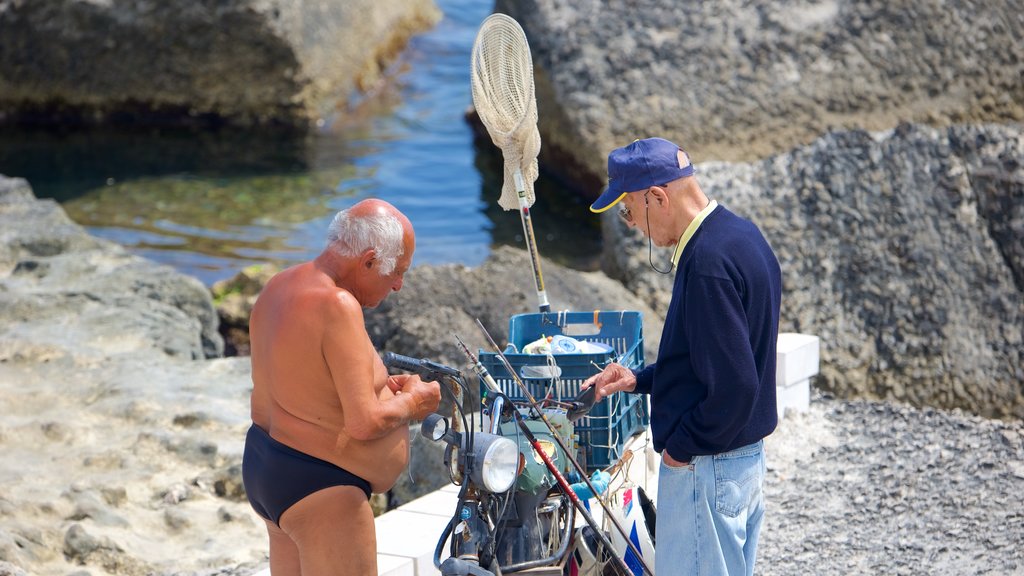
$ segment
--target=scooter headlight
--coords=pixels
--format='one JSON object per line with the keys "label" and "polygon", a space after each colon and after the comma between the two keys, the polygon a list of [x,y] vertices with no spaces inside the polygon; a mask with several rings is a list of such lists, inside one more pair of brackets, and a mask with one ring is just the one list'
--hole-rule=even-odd
{"label": "scooter headlight", "polygon": [[476,465],[472,475],[475,482],[483,486],[492,493],[500,493],[509,490],[515,482],[519,466],[519,452],[517,443],[509,438],[485,433],[477,433],[474,438],[476,458]]}

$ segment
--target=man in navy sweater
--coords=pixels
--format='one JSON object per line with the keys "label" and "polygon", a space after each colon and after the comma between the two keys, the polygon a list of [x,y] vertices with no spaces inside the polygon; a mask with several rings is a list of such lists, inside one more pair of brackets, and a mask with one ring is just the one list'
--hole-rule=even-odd
{"label": "man in navy sweater", "polygon": [[619,204],[619,214],[629,226],[639,228],[656,246],[675,247],[671,265],[677,269],[656,362],[637,372],[613,363],[584,383],[584,387],[596,386],[599,399],[618,391],[650,394],[653,443],[662,456],[658,487],[656,572],[659,576],[686,575],[752,574],[764,508],[762,489],[765,470],[763,440],[777,425],[775,379],[777,342],[782,281],[778,260],[758,228],[707,197],[699,185],[687,154],[671,141],[651,137],[612,151],[608,158],[608,187],[590,208],[599,213]]}

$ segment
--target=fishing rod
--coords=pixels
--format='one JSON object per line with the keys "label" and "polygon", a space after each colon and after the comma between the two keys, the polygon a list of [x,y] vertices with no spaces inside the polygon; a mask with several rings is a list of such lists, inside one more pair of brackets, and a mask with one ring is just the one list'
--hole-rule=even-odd
{"label": "fishing rod", "polygon": [[[565,445],[557,431],[540,409],[535,399],[529,391],[525,384],[519,377],[509,361],[479,319],[475,319],[477,324],[496,353],[498,357],[533,409],[550,431],[553,437],[588,487],[594,495],[600,494],[590,481],[587,473]],[[636,546],[608,508],[607,504],[600,498],[596,498],[605,515],[615,527],[647,574],[654,576],[654,572],[649,566]],[[584,517],[590,524],[593,520],[589,513],[580,510]],[[571,493],[570,498],[575,505],[579,498]],[[551,468],[557,479],[561,474],[553,469],[553,462]],[[533,435],[526,431],[526,426],[520,426],[526,432],[528,439]],[[592,523],[591,527],[600,535],[600,530]],[[608,538],[602,538],[602,545],[606,542]],[[620,562],[625,565],[624,559],[619,558]],[[583,508],[582,501],[577,508]],[[546,455],[542,455],[542,459],[547,460]],[[564,481],[564,477],[560,477],[560,482]],[[534,449],[540,449],[538,444]]]}

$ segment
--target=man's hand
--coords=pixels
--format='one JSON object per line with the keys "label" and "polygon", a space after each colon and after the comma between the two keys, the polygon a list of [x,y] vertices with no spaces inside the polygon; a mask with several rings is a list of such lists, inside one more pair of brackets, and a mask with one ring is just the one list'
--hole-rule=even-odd
{"label": "man's hand", "polygon": [[409,395],[414,402],[410,418],[414,420],[420,420],[437,410],[440,400],[440,384],[435,381],[424,382],[419,375],[411,374],[399,374],[388,377],[388,387],[397,395]]}
{"label": "man's hand", "polygon": [[623,391],[630,392],[634,390],[636,386],[636,378],[632,371],[617,363],[612,363],[605,367],[603,371],[587,379],[581,386],[582,389],[586,389],[592,386],[596,387],[597,401],[598,401],[616,392]]}
{"label": "man's hand", "polygon": [[[393,393],[397,395],[401,391],[403,384],[398,376],[390,375],[387,380],[387,386]],[[402,376],[408,376],[406,375],[399,375]]]}
{"label": "man's hand", "polygon": [[689,461],[681,461],[677,460],[670,455],[667,450],[663,450],[661,454],[663,460],[667,466],[677,468],[684,467],[689,465]]}

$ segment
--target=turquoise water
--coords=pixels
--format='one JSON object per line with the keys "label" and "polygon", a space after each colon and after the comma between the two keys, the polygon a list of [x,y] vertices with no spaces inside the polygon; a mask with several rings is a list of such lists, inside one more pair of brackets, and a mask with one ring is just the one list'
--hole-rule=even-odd
{"label": "turquoise water", "polygon": [[[173,266],[210,284],[252,264],[268,262],[286,265],[311,258],[322,249],[324,231],[334,212],[369,196],[387,199],[410,217],[418,234],[414,264],[460,263],[473,266],[482,262],[497,244],[524,247],[518,211],[502,211],[495,201],[500,194],[500,154],[488,140],[476,142],[463,116],[471,104],[469,72],[470,51],[478,26],[490,12],[491,3],[477,0],[439,0],[446,17],[433,29],[414,38],[395,66],[389,82],[379,92],[356,103],[351,111],[312,134],[298,136],[269,131],[157,129],[0,129],[0,174],[28,178],[37,196],[57,199],[72,218],[96,235],[120,243],[136,253]],[[589,271],[598,267],[600,228],[583,201],[561,184],[543,175],[536,185],[537,201],[531,210],[540,254],[566,265]]]}

